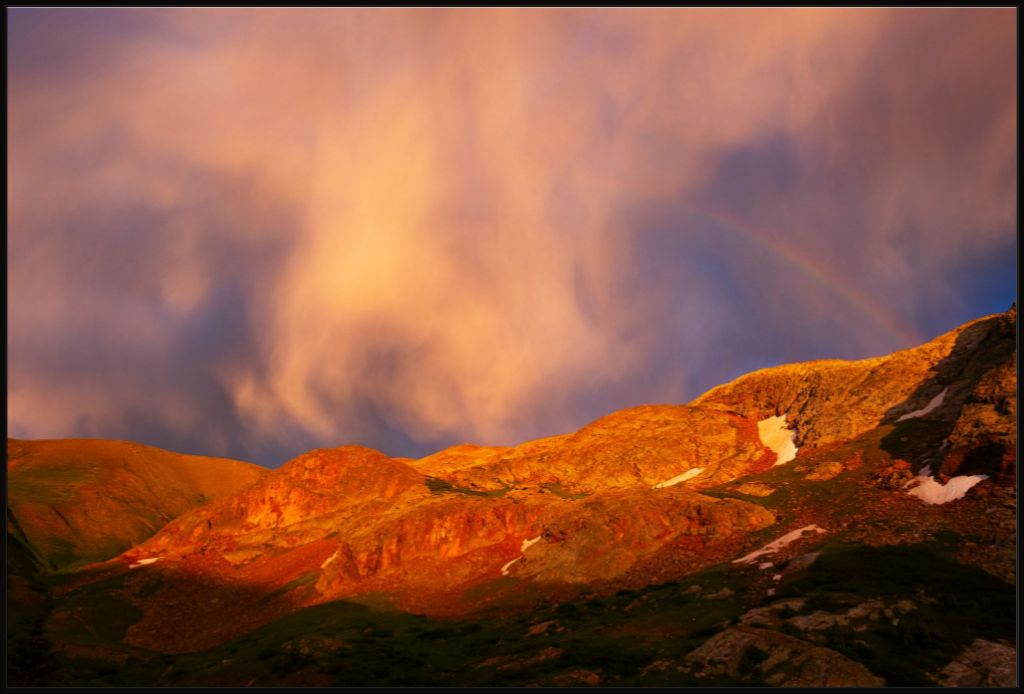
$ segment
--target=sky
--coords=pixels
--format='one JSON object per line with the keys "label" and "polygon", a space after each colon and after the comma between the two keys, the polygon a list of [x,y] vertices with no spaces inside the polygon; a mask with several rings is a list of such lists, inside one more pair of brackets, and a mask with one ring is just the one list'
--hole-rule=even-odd
{"label": "sky", "polygon": [[820,358],[862,359],[913,346],[972,319],[1008,309],[1016,294],[1017,140],[1016,9],[223,9],[8,9],[7,435],[24,438],[97,437],[134,440],[182,452],[234,457],[274,467],[310,448],[362,443],[393,456],[418,457],[461,442],[506,445],[574,430],[614,410],[646,403],[686,403],[710,388],[759,367]]}

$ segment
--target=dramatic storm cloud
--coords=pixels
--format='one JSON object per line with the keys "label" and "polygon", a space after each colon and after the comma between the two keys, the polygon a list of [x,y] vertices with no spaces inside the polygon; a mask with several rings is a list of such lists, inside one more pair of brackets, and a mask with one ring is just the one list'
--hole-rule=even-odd
{"label": "dramatic storm cloud", "polygon": [[813,358],[871,356],[910,346],[980,315],[1007,309],[1014,297],[1016,266],[1016,17],[1014,9],[646,10],[214,10],[15,10],[8,13],[8,427],[13,437],[121,437],[194,453],[227,455],[274,465],[309,448],[359,442],[395,455],[422,455],[458,441],[504,444],[572,430],[609,411],[646,402],[684,402],[748,369]]}

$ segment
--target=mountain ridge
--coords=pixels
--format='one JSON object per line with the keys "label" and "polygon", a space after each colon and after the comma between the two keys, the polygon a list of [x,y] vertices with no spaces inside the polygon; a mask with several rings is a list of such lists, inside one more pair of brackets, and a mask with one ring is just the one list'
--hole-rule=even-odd
{"label": "mountain ridge", "polygon": [[[769,605],[776,590],[844,542],[871,547],[927,544],[943,533],[988,541],[962,540],[950,560],[976,566],[999,581],[1015,580],[1015,553],[1005,516],[1016,508],[1016,310],[977,319],[917,347],[864,361],[822,360],[761,369],[710,390],[686,405],[645,405],[609,413],[574,432],[503,447],[458,444],[419,459],[395,458],[359,445],[310,450],[238,488],[182,511],[150,536],[73,574],[55,596],[48,624],[67,625],[70,598],[109,585],[102,594],[131,606],[133,617],[114,647],[166,654],[212,652],[291,616],[351,601],[432,619],[507,619],[547,604],[640,591],[690,576],[729,577],[721,591],[723,605]],[[791,648],[791,642],[757,632],[758,648]],[[937,496],[911,492],[951,484],[959,491]],[[862,672],[836,656],[836,672]],[[739,632],[719,642],[733,644],[754,638]],[[674,668],[705,667],[697,655]],[[743,556],[766,556],[746,564]]]}

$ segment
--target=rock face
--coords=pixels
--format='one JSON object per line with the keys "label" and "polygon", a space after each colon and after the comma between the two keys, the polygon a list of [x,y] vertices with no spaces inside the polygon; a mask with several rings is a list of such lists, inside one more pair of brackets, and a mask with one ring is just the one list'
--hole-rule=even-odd
{"label": "rock face", "polygon": [[881,488],[891,490],[896,490],[904,488],[907,484],[914,480],[914,476],[912,472],[911,466],[906,460],[896,459],[890,464],[876,471],[873,477],[873,482]]}
{"label": "rock face", "polygon": [[983,473],[1012,484],[1015,479],[1016,469],[1017,414],[1015,333],[1016,329],[1016,308],[995,319],[985,334],[979,338],[973,352],[983,358],[968,361],[970,371],[965,367],[969,381],[974,383],[947,439],[949,451],[939,471],[950,476]]}
{"label": "rock face", "polygon": [[225,498],[178,518],[140,548],[151,554],[170,552],[185,557],[201,549],[218,551],[231,560],[231,553],[272,541],[288,547],[319,539],[329,532],[363,527],[366,518],[378,519],[417,500],[429,498],[430,493],[423,483],[423,476],[405,464],[393,460],[374,450],[355,446],[333,449],[318,449],[302,455],[262,478],[258,483],[229,498]]}
{"label": "rock face", "polygon": [[584,583],[613,579],[625,573],[644,558],[670,546],[677,552],[685,552],[688,547],[699,555],[723,540],[736,536],[740,537],[773,524],[775,519],[772,513],[762,507],[736,500],[721,500],[697,494],[685,489],[667,489],[656,494],[632,491],[607,493],[573,505],[569,511],[554,518],[545,527],[541,542],[524,555],[525,561],[516,567],[515,575],[537,582],[561,582]]}
{"label": "rock face", "polygon": [[747,482],[736,487],[736,492],[747,495],[758,497],[765,497],[769,496],[775,492],[775,488],[767,484],[759,482]]}
{"label": "rock face", "polygon": [[748,684],[762,683],[774,686],[799,687],[876,687],[885,685],[885,681],[874,675],[860,664],[830,649],[824,648],[778,632],[747,626],[737,626],[718,633],[687,656],[684,662],[699,675],[725,677]]}
{"label": "rock face", "polygon": [[805,475],[804,479],[811,481],[827,481],[834,478],[844,470],[842,463],[831,461],[816,465],[812,471]]}
{"label": "rock face", "polygon": [[[1010,441],[1015,444],[1015,342],[1016,308],[1009,312],[972,321],[918,347],[875,358],[857,361],[822,360],[763,369],[711,390],[689,404],[696,406],[715,407],[755,419],[784,414],[796,434],[796,445],[811,448],[849,440],[885,422],[896,422],[902,417],[926,409],[940,394],[945,393],[932,410],[920,416],[946,420],[963,419],[951,441],[956,452],[959,443],[971,450],[983,441],[998,446],[1001,455]],[[979,431],[979,439],[971,439],[969,431]]]}
{"label": "rock face", "polygon": [[572,434],[533,441],[510,449],[468,449],[465,445],[444,451],[420,462],[421,469],[434,469],[452,483],[475,489],[497,489],[508,487],[557,483],[572,493],[591,493],[612,489],[651,488],[693,470],[700,471],[683,483],[696,488],[709,486],[770,467],[776,456],[758,438],[755,420],[714,409],[665,405],[647,405],[617,412],[600,419]]}
{"label": "rock face", "polygon": [[785,624],[812,640],[823,640],[822,636],[813,632],[820,632],[837,627],[850,627],[855,631],[864,631],[871,622],[898,620],[903,616],[915,611],[917,607],[912,601],[903,600],[890,604],[881,599],[864,601],[851,607],[844,607],[838,612],[830,612],[823,610],[814,610],[807,614],[794,614],[805,610],[807,602],[804,598],[792,598],[777,601],[768,605],[750,610],[740,617],[739,623],[750,626],[778,629]]}
{"label": "rock face", "polygon": [[91,439],[74,439],[27,441],[8,438],[8,530],[36,553],[43,564],[51,569],[109,559],[151,536],[171,519],[205,502],[239,491],[270,472],[260,466],[233,460],[179,454],[132,442]]}
{"label": "rock face", "polygon": [[1007,645],[981,639],[976,639],[973,643],[943,669],[936,680],[940,685],[948,687],[1001,687],[1012,688],[1017,685],[1016,649]]}
{"label": "rock face", "polygon": [[[581,585],[613,580],[639,568],[660,552],[670,550],[695,568],[721,556],[731,540],[774,523],[773,513],[748,502],[707,497],[686,488],[614,490],[580,500],[527,489],[492,495],[431,490],[423,473],[364,447],[318,450],[295,459],[242,492],[182,515],[147,542],[123,555],[123,562],[162,577],[157,597],[140,605],[145,616],[129,632],[129,643],[159,650],[194,649],[212,645],[302,605],[370,593],[387,593],[403,608],[434,614],[462,613],[475,606],[465,591],[510,577],[539,585]],[[177,600],[182,592],[217,596],[218,625],[208,625],[209,603]],[[248,585],[251,591],[219,591],[219,586]]]}

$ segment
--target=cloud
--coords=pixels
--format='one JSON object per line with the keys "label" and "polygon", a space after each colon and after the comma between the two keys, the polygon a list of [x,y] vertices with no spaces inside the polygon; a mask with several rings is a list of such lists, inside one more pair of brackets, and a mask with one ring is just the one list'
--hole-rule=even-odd
{"label": "cloud", "polygon": [[501,444],[571,430],[613,409],[651,401],[684,401],[748,368],[818,356],[866,356],[901,347],[972,317],[971,288],[1014,236],[1016,94],[1011,10],[427,10],[180,10],[12,10],[9,106],[9,426],[14,436],[120,436],[187,450],[277,462],[313,446],[363,442],[395,455],[422,454],[462,439]]}

